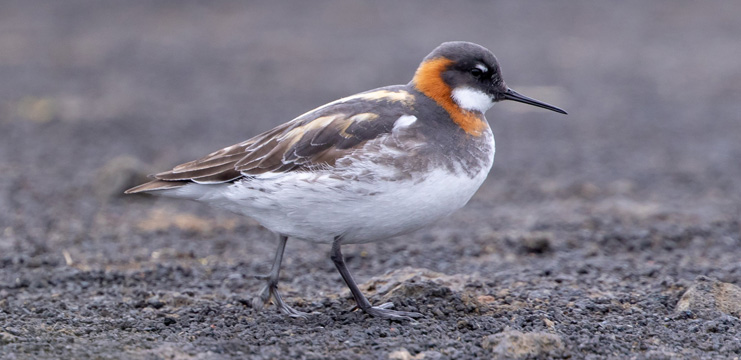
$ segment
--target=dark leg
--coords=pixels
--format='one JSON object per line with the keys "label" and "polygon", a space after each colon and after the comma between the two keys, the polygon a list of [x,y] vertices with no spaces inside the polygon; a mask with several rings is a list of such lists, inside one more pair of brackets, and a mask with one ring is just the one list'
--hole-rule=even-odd
{"label": "dark leg", "polygon": [[269,301],[271,297],[282,313],[283,313],[292,317],[306,317],[308,314],[294,309],[286,304],[283,300],[278,291],[277,285],[279,280],[280,268],[287,240],[287,236],[278,233],[279,242],[272,267],[269,274],[263,275],[257,275],[256,278],[263,280],[267,280],[267,283],[260,292],[259,296],[254,298],[252,302],[253,308],[260,309]]}
{"label": "dark leg", "polygon": [[414,318],[422,317],[422,314],[414,312],[395,311],[388,308],[394,307],[392,303],[386,303],[376,307],[372,306],[360,290],[346,266],[341,250],[341,237],[336,237],[332,246],[331,258],[351,292],[359,308],[370,315],[388,319],[407,320]]}

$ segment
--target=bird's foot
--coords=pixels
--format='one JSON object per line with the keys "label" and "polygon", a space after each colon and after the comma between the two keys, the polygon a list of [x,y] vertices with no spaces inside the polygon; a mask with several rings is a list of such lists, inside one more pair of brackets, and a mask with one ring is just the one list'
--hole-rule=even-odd
{"label": "bird's foot", "polygon": [[280,310],[284,314],[294,318],[299,318],[306,319],[310,315],[315,313],[308,313],[297,310],[286,304],[283,300],[281,296],[276,287],[272,291],[272,295],[273,299]]}
{"label": "bird's foot", "polygon": [[389,302],[377,306],[373,306],[369,308],[363,309],[366,313],[372,316],[382,318],[399,321],[404,320],[413,321],[414,318],[419,318],[423,316],[421,313],[413,312],[400,311],[390,310],[394,305],[393,303]]}
{"label": "bird's foot", "polygon": [[277,288],[277,282],[272,280],[269,275],[256,275],[255,277],[262,280],[267,280],[267,284],[263,287],[258,296],[252,299],[252,307],[257,310],[262,309],[267,302],[272,298],[274,302],[281,312],[284,314],[294,318],[307,318],[310,313],[299,311],[286,304],[283,300]]}

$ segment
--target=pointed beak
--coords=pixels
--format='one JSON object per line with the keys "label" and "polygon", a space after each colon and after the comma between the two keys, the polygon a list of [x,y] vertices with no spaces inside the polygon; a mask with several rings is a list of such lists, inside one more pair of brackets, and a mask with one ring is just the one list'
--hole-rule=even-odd
{"label": "pointed beak", "polygon": [[509,88],[507,88],[506,92],[503,93],[503,98],[506,100],[511,100],[539,107],[546,109],[563,114],[567,114],[567,112],[559,108],[526,96],[520,94]]}

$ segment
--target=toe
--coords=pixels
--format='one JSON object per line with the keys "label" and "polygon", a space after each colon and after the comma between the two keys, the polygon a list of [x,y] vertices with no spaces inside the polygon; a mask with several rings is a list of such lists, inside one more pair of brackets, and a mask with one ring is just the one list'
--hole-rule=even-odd
{"label": "toe", "polygon": [[376,306],[376,308],[385,309],[390,309],[394,307],[394,304],[392,302],[389,302]]}
{"label": "toe", "polygon": [[283,313],[293,318],[296,318],[307,319],[310,314],[305,312],[299,311],[289,306],[284,304],[280,309],[282,313]]}
{"label": "toe", "polygon": [[411,321],[415,318],[419,318],[423,316],[422,314],[414,312],[410,312],[389,310],[387,307],[381,307],[388,304],[384,304],[376,307],[372,307],[366,310],[368,314],[373,316],[393,320],[400,320]]}

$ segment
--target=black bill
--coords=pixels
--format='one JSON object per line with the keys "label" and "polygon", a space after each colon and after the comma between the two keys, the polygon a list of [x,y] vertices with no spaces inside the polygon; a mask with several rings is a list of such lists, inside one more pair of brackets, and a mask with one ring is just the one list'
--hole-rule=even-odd
{"label": "black bill", "polygon": [[563,114],[567,114],[567,112],[559,108],[526,96],[520,94],[513,90],[508,88],[504,95],[504,99],[511,100],[527,104],[546,109]]}

